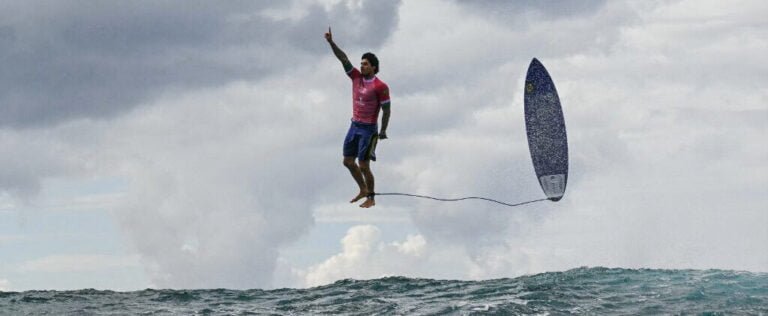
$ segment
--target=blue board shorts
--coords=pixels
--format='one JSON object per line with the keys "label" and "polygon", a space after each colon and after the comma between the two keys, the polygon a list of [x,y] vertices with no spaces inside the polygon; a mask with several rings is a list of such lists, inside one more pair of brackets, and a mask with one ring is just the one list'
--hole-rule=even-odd
{"label": "blue board shorts", "polygon": [[343,146],[343,155],[346,157],[357,157],[357,159],[362,161],[367,160],[371,160],[376,161],[375,153],[375,149],[378,139],[378,131],[377,124],[368,124],[352,121],[352,122],[345,138]]}

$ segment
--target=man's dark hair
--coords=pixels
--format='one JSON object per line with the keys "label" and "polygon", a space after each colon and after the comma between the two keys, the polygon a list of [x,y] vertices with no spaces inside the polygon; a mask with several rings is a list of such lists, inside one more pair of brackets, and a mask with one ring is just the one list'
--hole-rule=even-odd
{"label": "man's dark hair", "polygon": [[372,52],[368,52],[364,54],[363,54],[361,59],[366,59],[371,65],[375,67],[374,74],[377,74],[379,71],[379,61],[375,54],[371,53]]}

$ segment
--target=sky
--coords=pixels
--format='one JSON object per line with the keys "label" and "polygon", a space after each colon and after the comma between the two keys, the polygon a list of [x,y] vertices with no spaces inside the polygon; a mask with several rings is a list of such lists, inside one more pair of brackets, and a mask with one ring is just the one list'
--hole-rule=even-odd
{"label": "sky", "polygon": [[[386,1],[334,0],[312,1],[149,1],[119,2],[10,0],[0,3],[0,264],[0,291],[95,289],[130,290],[149,288],[305,288],[350,278],[368,279],[394,275],[418,278],[473,280],[510,277],[589,266],[672,269],[725,269],[768,273],[768,115],[768,4],[763,1]],[[341,146],[351,116],[350,83],[322,35],[331,25],[336,42],[356,65],[364,52],[376,52],[381,62],[378,77],[390,86],[392,114],[387,140],[380,141],[373,169],[379,192],[405,192],[443,197],[484,196],[513,203],[543,198],[528,153],[523,116],[523,82],[528,65],[535,56],[547,67],[557,86],[568,130],[570,169],[568,187],[564,199],[510,208],[481,201],[448,203],[394,196],[379,196],[375,208],[363,209],[347,202],[358,190],[342,163]]]}

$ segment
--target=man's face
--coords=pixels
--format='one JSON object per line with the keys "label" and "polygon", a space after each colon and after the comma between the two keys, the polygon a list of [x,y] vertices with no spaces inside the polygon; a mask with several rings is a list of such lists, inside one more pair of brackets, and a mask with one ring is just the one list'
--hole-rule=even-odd
{"label": "man's face", "polygon": [[362,59],[361,61],[360,70],[362,75],[365,76],[370,76],[374,75],[374,68],[367,59]]}

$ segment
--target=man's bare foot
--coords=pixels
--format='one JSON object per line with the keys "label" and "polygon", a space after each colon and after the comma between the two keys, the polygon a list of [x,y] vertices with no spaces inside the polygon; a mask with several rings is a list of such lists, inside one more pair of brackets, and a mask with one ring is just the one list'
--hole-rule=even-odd
{"label": "man's bare foot", "polygon": [[367,191],[360,191],[360,193],[354,198],[349,202],[352,203],[356,202],[365,197],[369,194],[368,193]]}
{"label": "man's bare foot", "polygon": [[375,201],[374,199],[369,197],[370,198],[367,198],[365,202],[364,202],[359,206],[362,208],[369,208],[375,206]]}

